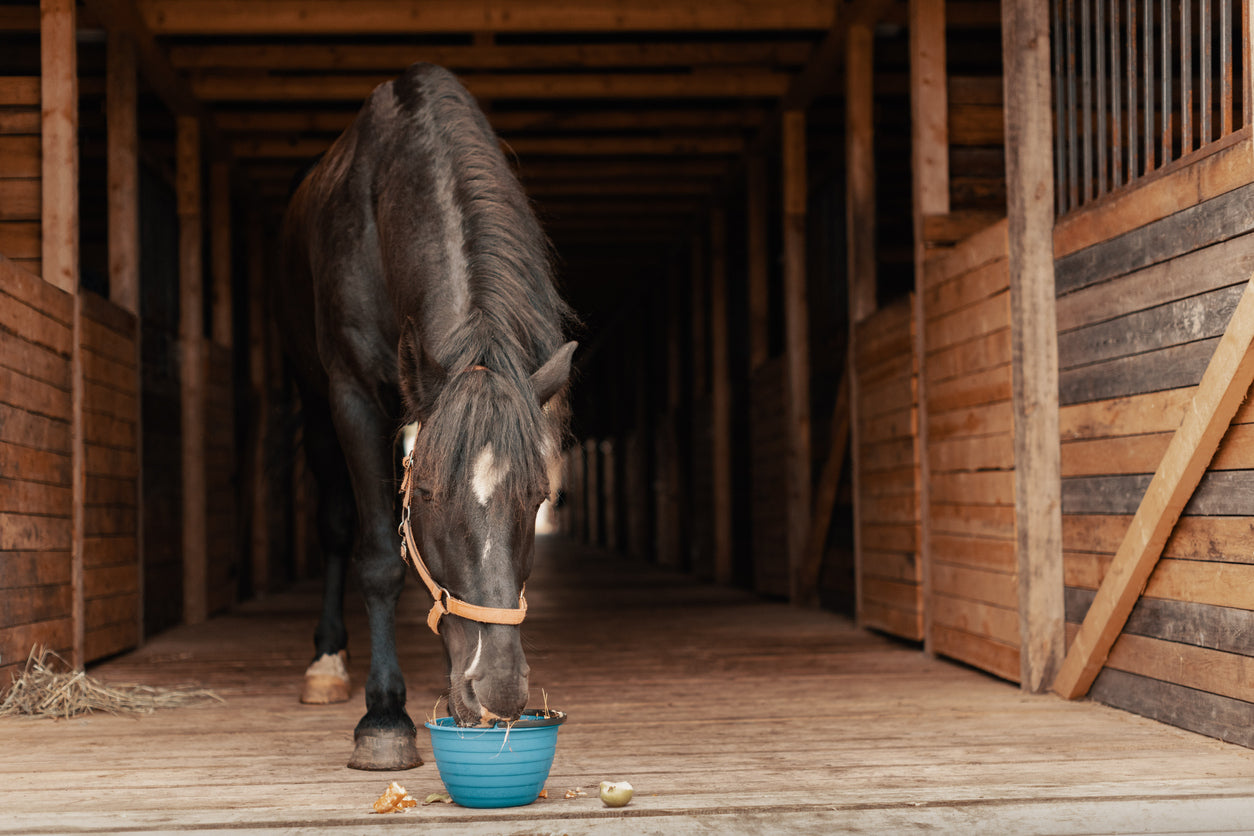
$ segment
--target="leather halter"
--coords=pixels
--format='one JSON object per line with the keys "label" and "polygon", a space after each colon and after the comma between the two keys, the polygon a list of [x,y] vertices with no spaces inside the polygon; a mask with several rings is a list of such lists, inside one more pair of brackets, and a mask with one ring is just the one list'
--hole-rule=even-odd
{"label": "leather halter", "polygon": [[403,560],[413,566],[428,589],[434,601],[427,618],[428,627],[439,636],[439,622],[446,613],[482,623],[512,625],[522,624],[526,614],[525,583],[519,597],[518,608],[504,608],[488,607],[467,603],[453,596],[447,589],[436,582],[425,564],[413,538],[410,522],[410,509],[414,485],[413,448],[404,459],[405,471],[401,487],[403,496],[402,519],[397,532],[402,536],[401,555]]}

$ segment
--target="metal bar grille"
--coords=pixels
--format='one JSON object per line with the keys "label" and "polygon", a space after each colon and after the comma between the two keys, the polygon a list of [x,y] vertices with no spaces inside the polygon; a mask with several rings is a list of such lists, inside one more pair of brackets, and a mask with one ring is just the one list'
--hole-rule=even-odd
{"label": "metal bar grille", "polygon": [[1135,182],[1140,178],[1251,125],[1254,91],[1246,80],[1250,58],[1250,0],[1052,0],[1055,114],[1057,207],[1060,215]]}

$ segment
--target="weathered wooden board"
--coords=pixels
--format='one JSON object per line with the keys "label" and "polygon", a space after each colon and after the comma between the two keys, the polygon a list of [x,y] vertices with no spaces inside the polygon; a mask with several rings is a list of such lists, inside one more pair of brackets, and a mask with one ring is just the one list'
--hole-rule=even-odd
{"label": "weathered wooden board", "polygon": [[1103,242],[1058,259],[1056,265],[1056,290],[1061,295],[1192,252],[1250,231],[1254,208],[1254,183],[1233,190]]}
{"label": "weathered wooden board", "polygon": [[[918,488],[917,402],[918,396],[911,299],[905,298],[874,312],[857,325],[853,342],[854,370],[858,395],[855,405],[860,432],[856,435],[858,472],[855,523],[862,556],[857,562],[857,614],[861,624],[912,640],[923,638],[922,578],[917,557],[917,539],[905,533],[914,531],[920,519]],[[895,546],[884,535],[895,532]],[[885,422],[885,414],[897,419]]]}
{"label": "weathered wooden board", "polygon": [[0,256],[0,322],[4,335],[0,357],[0,498],[0,565],[8,566],[0,577],[0,683],[26,658],[33,638],[68,654],[71,644],[70,520],[72,505],[70,361],[72,298]]}
{"label": "weathered wooden board", "polygon": [[[1147,474],[1127,475],[1076,477],[1063,480],[1063,513],[1068,514],[1134,514],[1151,479]],[[1254,516],[1254,471],[1210,471],[1202,478],[1197,490],[1185,506],[1184,515],[1217,516]]]}
{"label": "weathered wooden board", "polygon": [[[91,672],[109,682],[202,683],[227,699],[224,705],[161,712],[140,718],[101,716],[61,723],[0,720],[5,746],[0,752],[0,833],[113,829],[316,830],[345,833],[383,826],[477,834],[524,831],[628,834],[651,828],[666,832],[904,832],[930,826],[938,832],[968,832],[973,821],[990,832],[1042,833],[1248,831],[1248,789],[1254,778],[1254,754],[1098,705],[1027,696],[1008,684],[864,631],[838,616],[768,603],[736,591],[706,587],[649,566],[543,538],[528,593],[534,600],[527,627],[533,687],[571,715],[560,734],[546,799],[522,808],[483,811],[437,804],[385,819],[370,812],[370,803],[395,779],[418,798],[443,789],[433,763],[392,775],[345,770],[353,726],[364,708],[360,690],[368,657],[362,605],[349,595],[350,667],[355,683],[350,703],[315,709],[295,702],[319,602],[312,586],[271,597],[194,628],[181,628]],[[442,652],[436,639],[422,632],[423,602],[409,594],[402,599],[400,624],[415,630],[400,646],[415,719],[428,711],[441,687]],[[597,781],[629,779],[637,790],[630,807],[607,810],[594,795]],[[61,810],[41,805],[50,783],[60,787]],[[733,721],[739,726],[735,741],[711,735]],[[986,656],[1016,657],[1013,650],[986,643]],[[951,629],[942,640],[960,644],[965,634]],[[568,800],[563,795],[577,786],[590,795]],[[642,711],[665,718],[642,724]]]}

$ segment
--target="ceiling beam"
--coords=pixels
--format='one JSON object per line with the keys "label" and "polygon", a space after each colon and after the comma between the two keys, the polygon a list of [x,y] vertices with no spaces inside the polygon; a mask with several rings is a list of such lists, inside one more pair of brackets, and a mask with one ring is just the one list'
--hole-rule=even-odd
{"label": "ceiling beam", "polygon": [[266,0],[139,0],[139,8],[152,31],[161,35],[256,35],[381,34],[390,35],[476,32],[573,32],[774,30],[825,30],[833,24],[835,4],[829,0],[772,0],[766,3],[743,0],[708,0],[662,3],[652,0],[511,0],[355,0]]}
{"label": "ceiling beam", "polygon": [[[505,152],[520,156],[610,156],[735,155],[744,151],[744,143],[739,137],[627,137],[605,136],[601,137],[519,137],[506,143]],[[314,138],[259,138],[238,140],[231,143],[232,152],[241,159],[269,158],[288,159],[312,158],[324,152],[333,140]]]}
{"label": "ceiling beam", "polygon": [[513,70],[706,66],[731,67],[738,66],[791,68],[804,64],[813,46],[807,41],[742,43],[632,43],[524,45],[309,44],[207,44],[170,47],[170,62],[180,69],[218,70],[232,68],[274,71],[313,70],[385,71],[398,73],[414,62],[425,61],[457,71],[504,69]]}
{"label": "ceiling beam", "polygon": [[[772,98],[781,96],[788,90],[790,78],[788,74],[769,71],[712,72],[700,73],[601,74],[589,75],[546,74],[461,76],[461,81],[474,96],[483,99],[503,99],[734,98],[751,97]],[[255,73],[196,73],[191,80],[192,90],[204,101],[362,101],[380,84],[391,80],[391,76],[365,75],[311,75],[277,76]]]}
{"label": "ceiling beam", "polygon": [[[497,133],[506,134],[527,131],[633,131],[679,129],[716,131],[757,126],[765,115],[765,109],[750,107],[731,107],[715,109],[604,110],[598,111],[583,110],[561,111],[550,110],[499,112],[488,113],[489,120]],[[356,111],[342,110],[304,110],[297,112],[267,111],[218,111],[217,122],[223,131],[235,133],[321,133],[335,135],[346,129],[356,115]]]}

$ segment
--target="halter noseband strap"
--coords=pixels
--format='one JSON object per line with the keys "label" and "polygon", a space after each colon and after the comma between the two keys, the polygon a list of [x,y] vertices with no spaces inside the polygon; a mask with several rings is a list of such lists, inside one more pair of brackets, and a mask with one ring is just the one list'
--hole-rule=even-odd
{"label": "halter noseband strap", "polygon": [[413,566],[428,589],[434,601],[427,618],[428,627],[438,635],[440,619],[447,613],[482,623],[513,625],[521,624],[525,618],[527,610],[525,595],[525,584],[519,596],[519,606],[515,608],[504,608],[488,607],[467,603],[455,597],[445,588],[436,583],[425,564],[413,538],[410,522],[410,509],[413,490],[413,450],[404,459],[405,472],[401,487],[403,496],[402,517],[398,532],[402,535],[401,556],[403,560]]}

